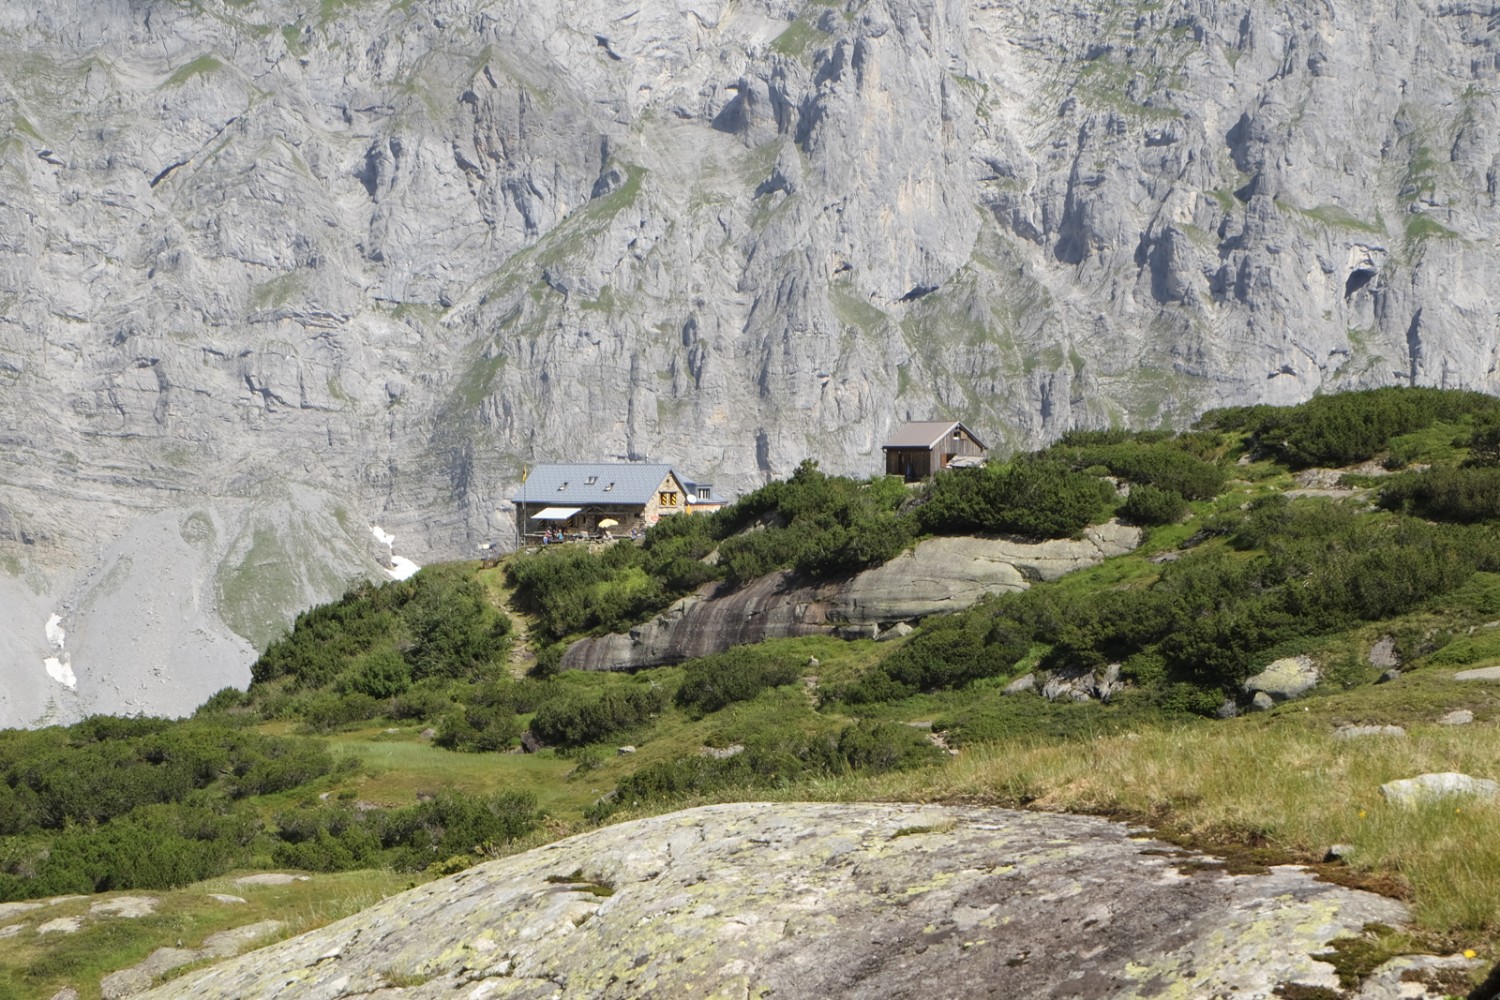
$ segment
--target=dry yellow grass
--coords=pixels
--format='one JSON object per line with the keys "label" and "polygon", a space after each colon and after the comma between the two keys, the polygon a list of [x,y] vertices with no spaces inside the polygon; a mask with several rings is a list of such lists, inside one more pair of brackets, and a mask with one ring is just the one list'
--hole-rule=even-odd
{"label": "dry yellow grass", "polygon": [[1418,926],[1443,941],[1462,947],[1483,945],[1493,953],[1500,942],[1500,838],[1500,802],[1455,797],[1416,809],[1388,805],[1378,790],[1382,783],[1426,772],[1457,771],[1484,777],[1500,776],[1500,731],[1490,725],[1462,727],[1414,726],[1407,737],[1370,736],[1344,740],[1288,717],[1153,729],[1081,742],[981,747],[968,752],[944,769],[823,782],[800,790],[815,797],[983,803],[1115,815],[1148,823],[1163,833],[1206,847],[1256,847],[1287,861],[1317,862],[1334,843],[1352,845],[1348,873],[1408,899]]}

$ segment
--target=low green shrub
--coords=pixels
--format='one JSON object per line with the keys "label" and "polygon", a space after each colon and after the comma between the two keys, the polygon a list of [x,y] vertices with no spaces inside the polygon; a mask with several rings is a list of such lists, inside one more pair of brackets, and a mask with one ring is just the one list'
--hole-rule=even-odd
{"label": "low green shrub", "polygon": [[273,854],[276,864],[318,871],[338,871],[381,865],[415,871],[457,855],[487,856],[533,831],[541,820],[534,796],[525,792],[505,792],[488,796],[460,795],[445,791],[428,801],[397,810],[355,810],[340,806],[278,814],[277,844]]}
{"label": "low green shrub", "polygon": [[433,742],[447,749],[465,752],[499,752],[515,746],[522,733],[522,727],[515,714],[500,707],[470,704],[463,711],[452,713],[441,721]]}
{"label": "low green shrub", "polygon": [[963,687],[972,681],[1005,673],[1030,650],[1028,630],[1018,628],[1007,619],[979,613],[938,616],[927,619],[909,641],[858,680],[846,686],[828,690],[823,697],[827,703],[870,704],[903,698],[917,692]]}
{"label": "low green shrub", "polygon": [[1500,400],[1480,393],[1426,388],[1386,388],[1321,396],[1295,407],[1254,406],[1210,411],[1199,421],[1199,427],[1252,434],[1260,447],[1295,467],[1318,465],[1338,466],[1369,460],[1387,449],[1394,437],[1428,428],[1439,422],[1451,423],[1500,411]]}
{"label": "low green shrub", "polygon": [[622,806],[707,794],[731,788],[776,785],[804,777],[905,770],[932,764],[942,759],[942,754],[920,731],[897,723],[863,720],[837,730],[811,734],[789,727],[764,731],[748,743],[743,752],[727,757],[689,756],[649,765],[622,779],[612,797],[599,801],[587,814],[592,821],[601,822]]}
{"label": "low green shrub", "polygon": [[752,647],[737,647],[724,653],[691,661],[685,664],[685,676],[675,695],[675,701],[678,706],[703,714],[714,712],[736,702],[750,700],[767,688],[794,683],[800,679],[800,670],[796,665]]}
{"label": "low green shrub", "polygon": [[610,686],[597,693],[580,693],[545,703],[536,711],[531,723],[531,731],[546,744],[565,747],[576,747],[599,741],[621,732],[637,727],[666,707],[667,695],[665,689],[652,685]]}
{"label": "low green shrub", "polygon": [[1033,538],[1070,537],[1103,518],[1114,491],[1108,483],[1092,475],[1074,471],[1058,461],[1020,461],[1004,465],[955,470],[934,478],[915,514],[922,530],[939,534],[960,534],[972,532],[997,532]]}
{"label": "low green shrub", "polygon": [[1173,492],[1190,499],[1210,499],[1222,491],[1225,479],[1224,470],[1214,462],[1205,460],[1177,445],[1176,440],[1163,436],[1162,432],[1086,431],[1067,434],[1058,443],[1042,453],[1046,458],[1062,462],[1072,469],[1105,468],[1112,475],[1128,481],[1134,486],[1148,486]]}
{"label": "low green shrub", "polygon": [[1415,514],[1432,519],[1460,523],[1473,523],[1500,520],[1500,466],[1473,466],[1469,467],[1434,467],[1423,471],[1392,477],[1379,492],[1379,505],[1385,509]]}
{"label": "low green shrub", "polygon": [[1120,509],[1121,518],[1138,525],[1149,526],[1171,524],[1180,520],[1187,511],[1187,502],[1181,494],[1175,491],[1143,484],[1133,488]]}

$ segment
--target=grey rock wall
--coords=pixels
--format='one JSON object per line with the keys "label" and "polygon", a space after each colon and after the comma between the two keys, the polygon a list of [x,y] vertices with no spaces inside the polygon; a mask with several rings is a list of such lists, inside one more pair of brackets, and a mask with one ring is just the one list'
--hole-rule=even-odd
{"label": "grey rock wall", "polygon": [[[510,543],[506,499],[532,461],[652,457],[734,491],[817,457],[827,471],[874,472],[885,433],[906,417],[957,416],[1001,448],[1035,444],[1073,426],[1181,424],[1213,404],[1300,400],[1321,389],[1400,383],[1496,388],[1497,45],[1486,9],[1428,3],[1191,3],[730,0],[541,3],[60,0],[0,9],[0,599],[8,634],[0,722],[35,721],[39,705],[71,699],[34,666],[51,654],[38,609],[93,633],[77,600],[112,572],[145,520],[203,513],[226,548],[160,552],[155,617],[125,587],[108,614],[134,621],[205,622],[77,661],[79,691],[138,691],[152,668],[243,684],[248,657],[309,600],[332,598],[352,576],[380,573],[367,529],[378,524],[418,563]],[[143,710],[190,709],[171,682]],[[248,564],[253,586],[222,584]]]}

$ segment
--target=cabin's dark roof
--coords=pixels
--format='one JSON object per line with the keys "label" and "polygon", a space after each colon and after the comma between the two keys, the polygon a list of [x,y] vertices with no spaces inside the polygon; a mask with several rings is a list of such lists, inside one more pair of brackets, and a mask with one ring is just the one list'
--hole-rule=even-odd
{"label": "cabin's dark roof", "polygon": [[[884,449],[899,448],[921,448],[930,449],[956,429],[963,426],[959,421],[915,421],[903,424],[883,445]],[[987,447],[967,427],[962,428],[970,435],[981,448]]]}
{"label": "cabin's dark roof", "polygon": [[582,463],[578,464],[544,464],[533,467],[512,498],[513,503],[539,506],[575,506],[583,504],[625,505],[643,505],[651,501],[662,482],[673,469],[665,464],[613,463]]}

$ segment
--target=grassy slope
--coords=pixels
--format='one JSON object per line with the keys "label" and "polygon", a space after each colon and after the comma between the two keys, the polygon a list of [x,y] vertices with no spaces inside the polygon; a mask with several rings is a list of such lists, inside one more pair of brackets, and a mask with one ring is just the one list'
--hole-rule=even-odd
{"label": "grassy slope", "polygon": [[[1436,606],[1307,641],[1304,651],[1336,669],[1317,695],[1264,713],[1223,722],[1185,718],[1168,721],[1131,705],[1062,705],[1000,694],[1006,680],[1029,665],[956,691],[940,691],[858,708],[860,715],[920,724],[984,716],[962,753],[943,766],[896,773],[814,778],[777,786],[734,787],[616,813],[612,821],[704,802],[737,799],[875,799],[978,803],[1115,814],[1196,847],[1229,852],[1241,861],[1317,863],[1332,843],[1353,845],[1347,862],[1320,867],[1330,877],[1393,893],[1410,901],[1423,947],[1474,948],[1493,959],[1500,951],[1500,844],[1493,836],[1500,805],[1461,800],[1410,811],[1388,807],[1378,793],[1380,783],[1429,770],[1500,777],[1500,685],[1453,681],[1455,669],[1500,664],[1500,629],[1484,627],[1500,615],[1500,576],[1481,573]],[[649,765],[752,739],[770,729],[827,730],[850,722],[847,707],[818,711],[815,690],[858,678],[902,644],[810,638],[767,643],[774,656],[802,665],[803,683],[771,690],[701,718],[672,706],[646,724],[583,751],[462,755],[437,748],[419,735],[426,724],[371,721],[328,736],[332,749],[362,760],[364,767],[258,803],[263,817],[330,799],[401,807],[444,786],[473,793],[528,789],[547,817],[542,829],[515,849],[585,828],[584,811],[624,777]],[[224,878],[165,893],[158,917],[91,925],[81,935],[12,938],[0,953],[0,995],[45,995],[66,982],[90,994],[100,972],[132,963],[162,944],[194,944],[209,932],[269,915],[291,920],[290,934],[335,918],[431,874],[359,872],[325,875],[282,889],[227,889]],[[1161,570],[1152,558],[1178,548],[1206,518],[1295,486],[1290,470],[1268,460],[1233,468],[1235,478],[1217,499],[1195,502],[1186,522],[1153,529],[1141,549],[1050,585],[1081,594],[1148,586]],[[1399,680],[1378,686],[1363,653],[1384,634],[1453,636],[1445,646],[1405,664]],[[623,675],[568,675],[559,683],[580,691],[647,682],[675,690],[685,669],[674,667]],[[1461,458],[1452,424],[1401,437],[1403,459]],[[1407,737],[1336,738],[1335,727],[1352,723],[1404,724]],[[500,569],[474,571],[496,604],[511,597]],[[1474,711],[1473,725],[1447,728],[1435,720],[1456,707]],[[209,891],[229,891],[250,899],[250,906],[229,909],[206,899]],[[268,733],[290,732],[296,721],[274,721],[259,726]],[[523,650],[506,668],[518,675],[529,659]]]}

